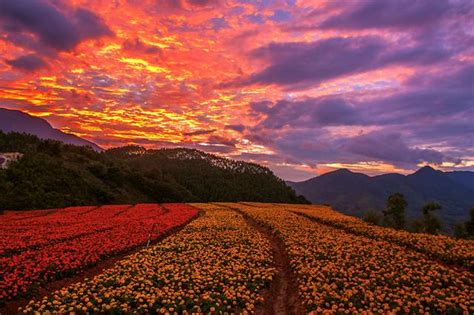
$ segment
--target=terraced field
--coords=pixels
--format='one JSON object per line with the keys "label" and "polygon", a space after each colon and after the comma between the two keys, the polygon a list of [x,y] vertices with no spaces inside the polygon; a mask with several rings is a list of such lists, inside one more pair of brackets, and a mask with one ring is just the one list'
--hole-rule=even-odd
{"label": "terraced field", "polygon": [[473,274],[474,242],[456,240],[446,237],[401,232],[369,225],[358,219],[343,215],[327,207],[319,206],[252,203],[215,203],[211,204],[180,204],[86,207],[16,213],[8,212],[0,217],[0,222],[5,228],[0,231],[0,313],[115,313],[162,314],[221,313],[293,314],[318,313],[379,313],[474,314],[474,287]]}

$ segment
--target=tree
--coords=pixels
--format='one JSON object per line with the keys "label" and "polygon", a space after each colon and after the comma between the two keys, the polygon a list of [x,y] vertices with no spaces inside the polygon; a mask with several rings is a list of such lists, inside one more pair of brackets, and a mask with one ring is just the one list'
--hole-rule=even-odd
{"label": "tree", "polygon": [[90,148],[64,144],[53,140],[43,140],[31,135],[16,133],[4,133],[0,131],[0,149],[6,152],[20,152],[24,154],[21,160],[10,165],[8,169],[0,169],[0,209],[15,210],[49,208],[59,208],[67,206],[107,204],[129,204],[153,202],[259,201],[264,202],[309,203],[304,197],[300,196],[267,168],[256,164],[225,159],[193,149],[178,148],[170,149],[150,150],[136,146],[111,149],[104,152],[96,152]]}
{"label": "tree", "polygon": [[461,238],[463,239],[468,237],[465,227],[465,223],[460,223],[455,225],[454,226],[454,230],[453,232],[455,237],[457,238]]}
{"label": "tree", "polygon": [[410,225],[408,230],[413,233],[422,233],[424,230],[424,225],[423,220],[415,219],[410,222]]}
{"label": "tree", "polygon": [[407,206],[407,203],[403,195],[399,193],[394,193],[388,197],[387,202],[387,208],[383,212],[384,220],[387,225],[392,227],[396,229],[403,229],[405,225],[405,210]]}
{"label": "tree", "polygon": [[363,219],[366,222],[370,224],[377,225],[379,225],[381,219],[379,213],[375,212],[377,211],[370,210],[366,212],[365,213]]}
{"label": "tree", "polygon": [[433,214],[434,211],[441,209],[441,205],[437,203],[432,202],[427,204],[422,208],[423,216],[423,232],[431,234],[436,234],[441,228],[441,224],[438,218],[434,215]]}
{"label": "tree", "polygon": [[465,229],[468,236],[469,237],[474,237],[474,208],[471,208],[470,211],[470,220],[466,222],[465,223]]}

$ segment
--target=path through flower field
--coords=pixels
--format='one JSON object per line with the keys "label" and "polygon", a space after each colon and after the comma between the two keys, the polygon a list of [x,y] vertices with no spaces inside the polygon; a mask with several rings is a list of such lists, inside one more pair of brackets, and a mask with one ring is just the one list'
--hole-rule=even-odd
{"label": "path through flower field", "polygon": [[[0,245],[0,313],[48,314],[77,313],[161,313],[165,314],[218,313],[295,314],[316,313],[389,313],[470,314],[474,312],[474,290],[473,271],[474,241],[396,231],[370,225],[356,218],[343,215],[325,206],[253,203],[196,203],[184,204],[86,207],[24,212],[8,212],[0,217],[3,226]],[[102,263],[106,268],[93,269]]]}

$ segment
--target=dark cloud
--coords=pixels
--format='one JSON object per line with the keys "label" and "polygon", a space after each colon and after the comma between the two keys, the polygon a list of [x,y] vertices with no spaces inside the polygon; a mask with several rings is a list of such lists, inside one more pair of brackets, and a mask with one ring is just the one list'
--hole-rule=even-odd
{"label": "dark cloud", "polygon": [[355,1],[349,4],[344,2],[346,9],[341,13],[331,17],[326,20],[319,25],[320,28],[353,29],[380,28],[406,28],[421,27],[437,23],[446,14],[452,6],[449,1],[445,0],[430,1],[396,0],[386,0],[382,1],[376,0],[367,0],[363,1]]}
{"label": "dark cloud", "polygon": [[457,116],[474,108],[474,65],[467,64],[454,67],[452,71],[447,70],[437,75],[432,75],[428,77],[420,74],[413,77],[406,83],[405,89],[398,93],[378,98],[369,102],[365,102],[367,116],[371,116],[371,122],[378,125],[395,124],[402,122],[432,121],[434,119],[445,119],[448,117],[452,117],[457,120]]}
{"label": "dark cloud", "polygon": [[163,12],[168,11],[180,10],[183,8],[182,1],[183,0],[158,0],[157,2],[157,6],[159,10]]}
{"label": "dark cloud", "polygon": [[299,162],[308,164],[341,163],[352,163],[376,161],[382,161],[403,167],[410,168],[415,167],[419,162],[440,163],[454,159],[434,149],[420,148],[404,141],[404,135],[397,131],[383,130],[357,136],[342,137],[332,135],[324,129],[310,128],[305,129],[290,129],[284,132],[274,131],[273,134],[274,141],[271,148],[282,158],[290,158]]}
{"label": "dark cloud", "polygon": [[220,1],[216,0],[187,0],[188,3],[192,5],[199,6],[207,6],[216,4]]}
{"label": "dark cloud", "polygon": [[158,9],[162,12],[171,12],[175,11],[176,12],[196,8],[201,8],[214,7],[220,4],[221,0],[158,0],[157,3]]}
{"label": "dark cloud", "polygon": [[396,64],[413,65],[428,65],[447,60],[451,57],[452,51],[449,50],[435,44],[424,41],[412,46],[392,50],[388,49],[380,58],[378,66],[383,66],[398,63]]}
{"label": "dark cloud", "polygon": [[216,130],[217,129],[212,129],[210,130],[199,130],[191,132],[187,132],[183,133],[183,135],[188,136],[205,135],[214,133]]}
{"label": "dark cloud", "polygon": [[47,66],[47,64],[42,58],[37,56],[38,55],[31,54],[29,55],[22,56],[12,60],[6,60],[5,62],[11,66],[15,68],[30,72]]}
{"label": "dark cloud", "polygon": [[446,89],[467,90],[473,93],[474,81],[474,63],[466,63],[454,64],[449,67],[448,71],[434,75],[427,76],[426,74],[422,73],[415,74],[414,76],[410,77],[406,85],[415,87],[418,89],[430,89],[434,88],[439,89]]}
{"label": "dark cloud", "polygon": [[208,142],[212,144],[219,145],[223,145],[231,147],[236,147],[237,141],[234,139],[224,137],[217,135],[213,135],[208,138]]}
{"label": "dark cloud", "polygon": [[108,87],[112,86],[115,82],[112,78],[104,74],[100,75],[96,75],[92,77],[93,86],[96,87]]}
{"label": "dark cloud", "polygon": [[257,14],[250,14],[245,16],[247,20],[251,23],[259,24],[263,24],[265,21],[265,19],[263,15]]}
{"label": "dark cloud", "polygon": [[24,32],[20,33],[17,28],[11,28],[7,25],[2,25],[2,19],[0,16],[0,40],[2,41],[9,42],[15,46],[23,48],[26,51],[33,52],[37,52],[43,55],[48,56],[52,56],[57,54],[57,52],[54,48],[46,46],[36,39],[38,38],[33,34]]}
{"label": "dark cloud", "polygon": [[94,13],[86,9],[80,8],[73,11],[69,9],[61,10],[50,1],[42,0],[2,0],[0,3],[0,22],[2,23],[4,31],[15,34],[22,33],[27,33],[32,34],[37,37],[39,43],[45,47],[49,47],[58,51],[69,51],[75,48],[82,40],[101,37],[108,35],[113,35],[111,31],[99,17]]}
{"label": "dark cloud", "polygon": [[300,101],[280,100],[274,104],[269,102],[262,102],[251,104],[251,108],[257,113],[263,113],[267,117],[257,126],[268,129],[279,129],[283,127],[303,128],[307,127],[312,128],[327,126],[347,125],[351,125],[364,123],[362,116],[356,108],[345,100],[338,97],[322,97],[320,98],[313,98]]}
{"label": "dark cloud", "polygon": [[148,54],[161,54],[161,49],[155,46],[149,45],[143,42],[138,38],[135,38],[135,40],[126,40],[123,44],[122,46],[124,50],[131,51],[135,51],[142,52]]}
{"label": "dark cloud", "polygon": [[113,33],[104,22],[104,21],[100,18],[94,13],[86,9],[79,8],[75,11],[74,16],[76,20],[76,25],[81,39],[90,39],[97,38],[105,36],[112,36]]}
{"label": "dark cloud", "polygon": [[272,154],[256,153],[243,152],[240,154],[240,158],[244,160],[251,161],[259,163],[266,162],[282,162],[281,158],[277,156]]}
{"label": "dark cloud", "polygon": [[420,42],[406,47],[401,45],[388,43],[380,37],[372,36],[349,38],[332,38],[309,43],[304,42],[298,43],[273,43],[252,52],[251,57],[263,59],[270,63],[268,67],[244,80],[236,85],[247,85],[257,83],[287,85],[309,84],[314,85],[332,79],[343,76],[371,70],[394,64],[425,65],[448,60],[454,52],[440,45],[433,43]]}
{"label": "dark cloud", "polygon": [[352,138],[348,142],[342,149],[352,153],[373,159],[398,163],[416,164],[421,162],[442,163],[445,158],[442,153],[434,150],[428,149],[411,148],[404,142],[401,134],[395,133],[375,132]]}
{"label": "dark cloud", "polygon": [[[179,143],[179,147],[195,149],[210,153],[219,153],[224,154],[231,153],[235,153],[236,149],[230,146],[210,144],[205,145],[192,142],[188,141],[183,141]],[[167,141],[153,140],[146,138],[138,138],[133,140],[134,144],[139,145],[153,146],[155,148],[177,148],[176,143]],[[124,144],[120,139],[103,137],[103,135],[96,135],[94,138],[94,142],[100,145],[106,146],[113,145],[118,146]]]}
{"label": "dark cloud", "polygon": [[285,10],[284,10],[279,9],[275,10],[273,15],[269,17],[269,19],[275,22],[286,22],[289,20],[291,20],[292,16],[290,12]]}
{"label": "dark cloud", "polygon": [[449,153],[450,156],[458,157],[467,156],[474,156],[474,124],[471,123],[474,119],[474,110],[455,117],[451,117],[448,119],[441,119],[430,124],[422,123],[410,125],[411,132],[422,141],[428,141],[432,143],[439,143],[446,144],[445,150]]}
{"label": "dark cloud", "polygon": [[42,42],[48,46],[53,47],[58,50],[70,50],[75,47],[80,40],[80,36],[76,27],[71,21],[54,6],[50,3],[46,1],[34,0],[4,0],[0,2],[0,17],[13,25],[12,27],[16,27],[18,31],[26,31],[37,35]]}
{"label": "dark cloud", "polygon": [[241,133],[247,128],[243,125],[239,124],[236,125],[229,125],[225,126],[225,130],[226,129],[237,131]]}
{"label": "dark cloud", "polygon": [[212,27],[215,31],[219,31],[222,29],[228,28],[230,26],[224,18],[211,18],[209,21],[212,26]]}
{"label": "dark cloud", "polygon": [[384,46],[382,42],[375,38],[352,39],[338,38],[331,38],[331,39],[319,41],[312,43],[273,43],[266,47],[256,50],[253,55],[266,57],[271,60],[271,65],[259,73],[252,75],[248,83],[273,83],[285,85],[299,83],[305,81],[310,81],[313,83],[317,83],[345,74],[361,71],[373,67],[374,61],[383,50]]}
{"label": "dark cloud", "polygon": [[[257,131],[260,137],[265,136],[267,141],[269,138],[272,142],[260,143],[272,148],[281,158],[291,158],[308,164],[321,163],[329,163],[338,162],[347,163],[357,161],[358,156],[349,152],[345,152],[341,149],[346,138],[340,137],[333,137],[327,130],[319,128],[291,128],[283,130],[271,130],[271,132],[267,132],[259,130]],[[248,139],[252,139],[252,141],[258,143],[255,138],[249,136]]]}
{"label": "dark cloud", "polygon": [[[282,100],[275,102],[262,101],[250,105],[256,117],[261,117],[260,123],[246,130],[246,138],[256,143],[263,144],[271,148],[282,157],[291,157],[306,163],[327,163],[331,162],[350,163],[378,160],[388,162],[401,167],[413,168],[420,162],[440,163],[444,161],[458,162],[461,158],[474,155],[474,75],[474,65],[453,63],[450,67],[429,76],[423,73],[418,74],[408,80],[397,92],[366,99],[353,95],[313,98],[302,100]],[[344,128],[349,127],[350,133],[346,135],[331,132],[331,128]],[[442,152],[437,147],[429,148],[424,147],[429,143],[443,146]]]}

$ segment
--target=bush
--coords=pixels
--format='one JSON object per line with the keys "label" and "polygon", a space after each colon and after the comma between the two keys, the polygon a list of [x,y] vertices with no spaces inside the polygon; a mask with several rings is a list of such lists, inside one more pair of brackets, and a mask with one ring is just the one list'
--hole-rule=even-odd
{"label": "bush", "polygon": [[387,208],[383,211],[384,217],[384,224],[388,226],[399,230],[405,228],[405,210],[407,206],[407,203],[403,195],[399,193],[394,193],[388,197],[387,202]]}
{"label": "bush", "polygon": [[365,212],[363,218],[364,221],[370,224],[376,225],[380,225],[381,219],[381,215],[377,212],[372,210],[368,210],[370,211]]}

